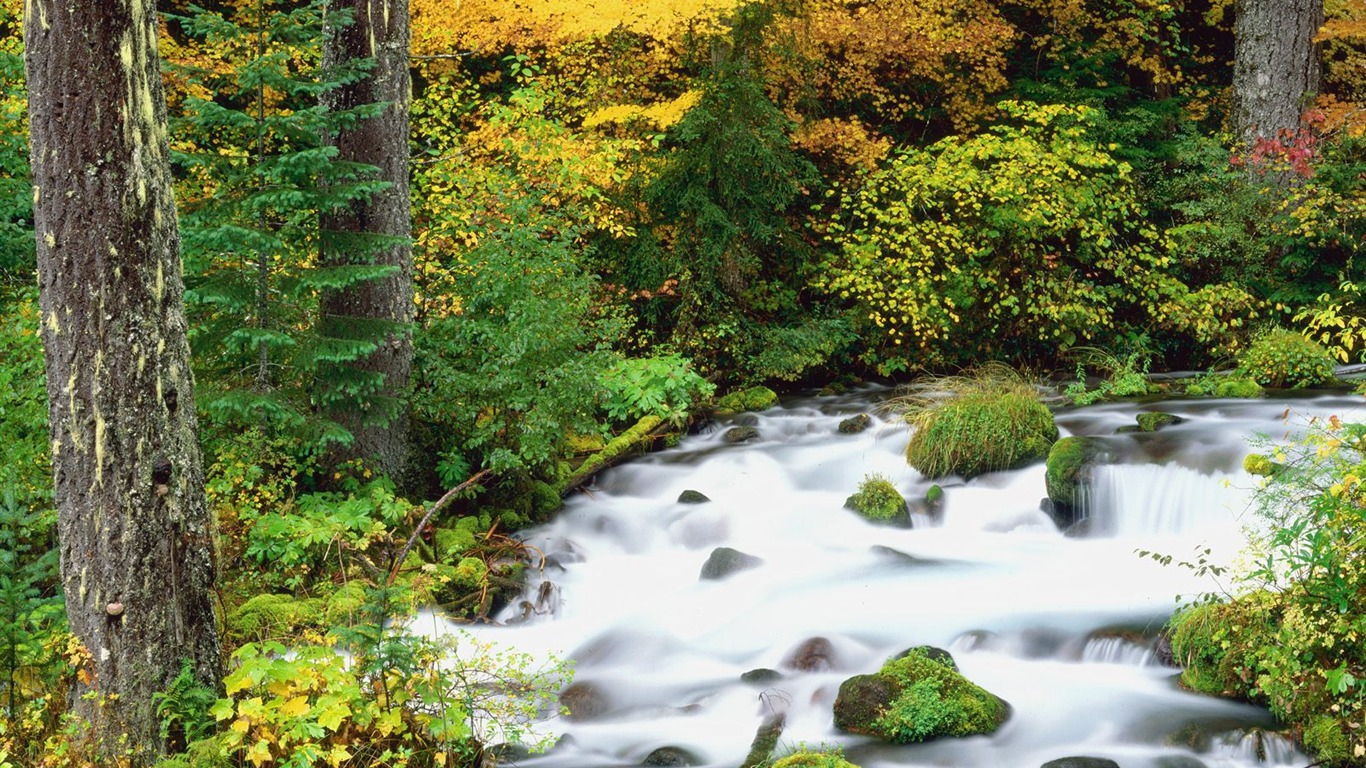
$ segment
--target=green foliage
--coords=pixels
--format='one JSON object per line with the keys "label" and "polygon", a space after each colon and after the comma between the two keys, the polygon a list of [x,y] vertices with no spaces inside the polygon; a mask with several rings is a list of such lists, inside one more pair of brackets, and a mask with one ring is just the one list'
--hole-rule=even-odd
{"label": "green foliage", "polygon": [[882,735],[897,743],[915,743],[941,736],[968,736],[993,732],[1005,720],[1007,706],[997,697],[968,680],[958,673],[951,660],[936,659],[920,649],[914,649],[902,657],[886,662],[879,674],[894,680],[900,692],[877,721],[877,726]]}
{"label": "green foliage", "polygon": [[1196,396],[1211,396],[1223,398],[1255,398],[1263,396],[1264,390],[1260,384],[1237,371],[1222,373],[1212,371],[1187,381],[1185,388],[1185,394]]}
{"label": "green foliage", "polygon": [[536,728],[547,712],[556,711],[556,694],[571,679],[568,665],[554,658],[540,662],[525,654],[503,650],[462,633],[427,639],[411,636],[400,627],[382,630],[383,645],[374,645],[349,661],[329,641],[247,644],[234,653],[234,668],[225,680],[227,696],[212,705],[211,714],[223,727],[210,741],[219,753],[260,768],[303,768],[315,765],[465,765],[475,763],[484,745],[505,743],[520,744],[534,752],[544,750],[552,739]]}
{"label": "green foliage", "polygon": [[1366,319],[1359,311],[1356,303],[1361,290],[1357,283],[1343,280],[1335,293],[1325,293],[1320,295],[1315,303],[1303,309],[1294,316],[1294,322],[1303,324],[1304,335],[1321,343],[1335,359],[1343,363],[1351,362],[1352,357],[1359,349],[1366,350]]}
{"label": "green foliage", "polygon": [[[25,113],[26,92],[23,61],[18,35],[0,37],[0,297],[15,287],[31,285],[34,267],[33,202],[30,177],[27,121]],[[9,18],[6,9],[0,9],[0,33],[9,24],[17,22],[18,18]]]}
{"label": "green foliage", "polygon": [[1032,349],[1049,354],[1058,347],[1118,338],[1183,288],[1163,276],[1169,260],[1159,233],[1146,223],[1129,167],[1092,136],[1099,114],[1088,107],[1005,102],[999,105],[1008,119],[971,138],[950,137],[924,150],[904,149],[889,164],[838,196],[839,217],[826,234],[835,251],[823,266],[817,282],[831,295],[852,302],[869,338],[882,340],[873,361],[884,368],[909,354],[927,365],[959,363],[1009,350],[1015,356]]}
{"label": "green foliage", "polygon": [[718,415],[727,415],[764,410],[776,406],[779,401],[778,395],[771,389],[761,386],[732,391],[717,400],[714,410]]}
{"label": "green foliage", "polygon": [[804,748],[785,756],[773,762],[771,768],[859,768],[854,764],[849,762],[838,748],[831,749],[813,750]]}
{"label": "green foliage", "polygon": [[1332,356],[1320,345],[1297,332],[1283,329],[1273,329],[1258,336],[1247,349],[1239,355],[1237,373],[1267,387],[1304,388],[1324,385],[1335,381],[1335,366]]}
{"label": "green foliage", "polygon": [[452,289],[459,300],[458,312],[427,319],[417,341],[415,408],[421,418],[454,440],[437,449],[445,455],[462,457],[470,467],[549,474],[569,434],[593,431],[603,381],[617,359],[604,344],[617,333],[616,321],[596,313],[597,281],[579,266],[575,228],[540,212],[525,199],[507,200],[507,218],[491,222],[476,246],[451,268]]}
{"label": "green foliage", "polygon": [[[1064,395],[1076,405],[1088,405],[1102,400],[1148,394],[1152,389],[1147,379],[1150,363],[1150,354],[1142,345],[1137,349],[1122,356],[1100,348],[1087,347],[1070,350],[1070,354],[1077,359],[1077,380],[1065,388]],[[1087,370],[1098,372],[1103,378],[1095,388],[1087,387]]]}
{"label": "green foliage", "polygon": [[901,413],[914,430],[907,448],[907,462],[927,477],[935,478],[955,473],[967,479],[986,472],[1013,468],[1046,456],[1058,433],[1052,414],[1039,400],[1036,388],[1018,374],[1002,366],[988,366],[958,377],[944,377],[927,380],[893,401],[889,406]]}
{"label": "green foliage", "polygon": [[623,359],[604,372],[601,383],[605,393],[603,408],[612,422],[635,421],[646,415],[656,416],[677,426],[685,423],[697,403],[711,396],[716,387],[695,372],[688,360],[677,355],[662,355],[648,358],[633,358]]}
{"label": "green foliage", "polygon": [[352,61],[323,70],[320,63],[324,25],[346,23],[348,17],[327,13],[321,0],[301,5],[268,0],[230,15],[195,8],[190,16],[171,16],[182,30],[224,58],[221,64],[181,69],[189,92],[172,118],[174,160],[181,170],[178,190],[189,310],[194,324],[191,336],[202,404],[216,422],[230,427],[255,426],[296,434],[312,448],[350,441],[350,433],[317,413],[360,404],[387,419],[397,413],[398,403],[381,401],[382,375],[348,365],[371,353],[393,326],[375,321],[353,327],[330,322],[324,336],[317,308],[320,293],[391,275],[393,268],[359,262],[348,266],[318,266],[318,250],[344,249],[359,254],[372,254],[393,240],[376,235],[346,235],[319,231],[319,216],[342,209],[385,188],[372,167],[340,162],[324,137],[380,112],[382,104],[329,109],[325,95],[366,76],[369,60]]}
{"label": "green foliage", "polygon": [[846,499],[844,506],[857,512],[872,521],[883,522],[904,518],[909,513],[906,500],[888,478],[880,474],[868,474],[861,481],[857,492]]}
{"label": "green foliage", "polygon": [[191,662],[187,659],[182,662],[182,670],[165,691],[154,696],[153,701],[157,714],[161,719],[161,734],[171,750],[176,751],[192,742],[209,736],[213,730],[213,721],[209,711],[218,699],[217,692],[201,683],[195,676]]}

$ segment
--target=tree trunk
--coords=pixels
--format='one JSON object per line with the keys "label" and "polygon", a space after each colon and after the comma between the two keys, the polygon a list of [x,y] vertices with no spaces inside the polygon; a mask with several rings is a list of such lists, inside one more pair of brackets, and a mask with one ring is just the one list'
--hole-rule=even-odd
{"label": "tree trunk", "polygon": [[[409,67],[409,10],[407,0],[337,0],[328,10],[351,10],[352,24],[330,29],[325,41],[324,66],[361,58],[375,59],[369,76],[331,92],[328,105],[337,111],[380,102],[386,105],[383,114],[338,131],[331,141],[339,150],[339,160],[373,165],[380,169],[379,178],[392,184],[387,190],[323,217],[325,233],[376,234],[402,239],[378,250],[334,237],[335,246],[324,248],[324,265],[375,264],[397,267],[395,274],[326,293],[322,299],[324,336],[357,320],[376,320],[408,326],[414,319],[413,267],[412,263],[408,141],[411,86]],[[375,352],[356,364],[364,371],[383,376],[382,388],[370,406],[329,414],[355,436],[354,444],[338,458],[373,459],[380,470],[398,481],[406,463],[409,444],[406,404],[413,353],[411,336],[406,330],[389,333]]]}
{"label": "tree trunk", "polygon": [[1323,0],[1239,0],[1235,25],[1235,50],[1233,96],[1233,126],[1237,136],[1250,145],[1258,139],[1278,139],[1290,137],[1299,129],[1302,114],[1319,89],[1321,74],[1318,46],[1312,40],[1324,21]]}
{"label": "tree trunk", "polygon": [[38,267],[62,575],[70,627],[91,655],[89,674],[77,687],[76,712],[94,725],[97,750],[110,758],[128,752],[133,765],[145,765],[164,749],[152,696],[166,689],[188,659],[199,682],[217,688],[221,683],[220,649],[211,594],[215,569],[197,431],[184,310],[178,231],[169,171],[165,106],[160,77],[154,0],[28,0],[25,31]]}

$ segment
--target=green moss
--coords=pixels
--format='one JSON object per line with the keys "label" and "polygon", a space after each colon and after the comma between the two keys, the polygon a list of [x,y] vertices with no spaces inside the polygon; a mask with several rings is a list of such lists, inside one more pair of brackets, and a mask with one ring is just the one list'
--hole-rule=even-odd
{"label": "green moss", "polygon": [[591,475],[617,458],[632,451],[642,450],[653,432],[665,423],[659,416],[644,416],[633,426],[625,432],[609,441],[602,450],[587,457],[577,469],[563,477],[560,487],[556,489],[557,494],[562,495],[561,490],[576,479]]}
{"label": "green moss", "polygon": [[847,732],[874,736],[894,743],[916,743],[940,737],[959,737],[992,733],[1009,717],[1009,706],[1002,700],[963,677],[957,670],[950,655],[938,649],[916,648],[897,658],[888,661],[877,674],[855,676],[842,683],[834,708],[836,727]]}
{"label": "green moss", "polygon": [[942,736],[962,737],[994,732],[1008,716],[1008,708],[999,698],[968,680],[956,671],[950,658],[947,662],[934,656],[921,649],[915,649],[900,658],[886,662],[879,674],[893,681],[902,690],[877,720],[885,738],[898,743],[915,743]]}
{"label": "green moss", "polygon": [[937,484],[932,484],[927,490],[925,496],[925,500],[932,505],[941,502],[944,496],[944,492],[941,486]]}
{"label": "green moss", "polygon": [[1276,626],[1278,622],[1277,596],[1268,592],[1254,592],[1228,603],[1208,603],[1191,606],[1176,614],[1168,624],[1174,660],[1183,666],[1181,684],[1196,692],[1263,702],[1254,685],[1260,671],[1258,656],[1262,648],[1276,646]]}
{"label": "green moss", "polygon": [[562,499],[560,493],[550,484],[538,480],[532,481],[530,490],[531,510],[536,517],[543,519],[548,515],[558,510],[562,505]]}
{"label": "green moss", "polygon": [[931,410],[921,412],[915,419],[917,428],[907,448],[907,461],[924,475],[933,478],[956,474],[968,479],[986,472],[1015,468],[1045,457],[1058,433],[1052,414],[1032,393],[1008,391],[1004,392],[978,392],[963,394]]}
{"label": "green moss", "polygon": [[839,751],[819,751],[801,750],[780,759],[773,764],[772,768],[859,768],[855,765],[846,760]]}
{"label": "green moss", "polygon": [[778,396],[773,390],[761,386],[732,392],[719,399],[716,404],[715,411],[718,415],[730,415],[744,412],[765,410],[778,404]]}
{"label": "green moss", "polygon": [[229,634],[253,639],[285,637],[294,634],[298,629],[309,627],[320,627],[325,621],[324,600],[320,598],[297,598],[291,595],[275,594],[259,594],[248,600],[228,615],[227,628]]}
{"label": "green moss", "polygon": [[1316,764],[1328,766],[1346,766],[1354,764],[1349,737],[1343,730],[1342,724],[1338,719],[1327,715],[1323,715],[1314,719],[1304,731],[1302,739],[1305,747],[1318,762]]}
{"label": "green moss", "polygon": [[1174,414],[1159,412],[1145,412],[1137,415],[1136,420],[1139,429],[1143,432],[1155,432],[1164,427],[1176,424],[1182,422],[1182,418]]}
{"label": "green moss", "polygon": [[1230,377],[1219,382],[1215,385],[1213,394],[1217,397],[1224,398],[1236,398],[1249,399],[1261,397],[1265,394],[1262,386],[1250,378]]}
{"label": "green moss", "polygon": [[1071,436],[1059,440],[1052,446],[1046,461],[1046,488],[1048,497],[1057,504],[1073,506],[1079,503],[1085,483],[1088,468],[1103,451],[1103,442],[1091,437]]}
{"label": "green moss", "polygon": [[908,507],[905,499],[891,482],[886,477],[879,474],[868,474],[861,482],[857,492],[846,499],[844,506],[875,522],[886,522],[904,518],[908,513]]}
{"label": "green moss", "polygon": [[1244,458],[1243,465],[1244,470],[1250,474],[1255,476],[1270,477],[1276,474],[1282,467],[1278,464],[1274,462],[1267,456],[1259,454],[1249,454]]}
{"label": "green moss", "polygon": [[1263,386],[1293,388],[1322,386],[1335,380],[1335,363],[1331,355],[1323,346],[1295,331],[1275,329],[1261,335],[1238,357],[1238,371]]}

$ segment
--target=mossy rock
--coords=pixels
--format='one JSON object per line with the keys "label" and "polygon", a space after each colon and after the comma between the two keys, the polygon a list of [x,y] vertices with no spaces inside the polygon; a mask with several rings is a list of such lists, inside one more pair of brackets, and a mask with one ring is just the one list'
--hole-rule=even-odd
{"label": "mossy rock", "polygon": [[677,503],[686,504],[703,504],[712,501],[704,494],[696,490],[688,489],[681,492],[677,499]]}
{"label": "mossy rock", "polygon": [[1244,470],[1253,476],[1272,477],[1278,474],[1284,469],[1283,465],[1275,462],[1265,455],[1259,454],[1249,454],[1244,458],[1243,465]]}
{"label": "mossy rock", "polygon": [[845,732],[872,736],[894,743],[915,743],[943,737],[960,737],[991,734],[1009,718],[1010,708],[1003,700],[968,680],[957,671],[951,657],[937,649],[917,648],[886,663],[877,674],[851,677],[841,685],[834,707],[835,726]]}
{"label": "mossy rock", "polygon": [[536,518],[543,520],[563,506],[563,501],[561,495],[553,485],[539,480],[533,480],[530,485],[529,495],[531,503],[531,511]]}
{"label": "mossy rock", "polygon": [[1181,423],[1186,420],[1181,417],[1171,413],[1159,412],[1145,412],[1137,415],[1136,421],[1140,431],[1145,432],[1155,432],[1165,427]]}
{"label": "mossy rock", "polygon": [[928,478],[937,478],[955,474],[967,479],[988,472],[1017,468],[1045,457],[1059,434],[1052,413],[1032,395],[1018,392],[983,392],[961,395],[921,415],[907,448],[906,461]]}
{"label": "mossy rock", "polygon": [[858,766],[850,762],[837,752],[827,752],[802,750],[782,758],[773,763],[773,768],[858,768]]}
{"label": "mossy rock", "polygon": [[785,715],[779,712],[770,716],[759,726],[751,743],[750,750],[740,768],[758,768],[762,766],[771,765],[771,756],[783,732],[786,722]]}
{"label": "mossy rock", "polygon": [[737,426],[729,429],[723,434],[723,438],[727,444],[737,444],[760,438],[760,433],[755,427],[747,426]]}
{"label": "mossy rock", "polygon": [[717,401],[714,411],[717,415],[730,415],[752,411],[761,411],[776,406],[779,401],[778,395],[771,389],[761,386],[731,392]]}
{"label": "mossy rock", "polygon": [[906,500],[892,483],[884,476],[873,474],[864,478],[855,494],[848,497],[844,503],[845,508],[855,511],[871,522],[883,524],[910,525],[909,508]]}
{"label": "mossy rock", "polygon": [[1045,479],[1048,498],[1056,505],[1070,511],[1080,503],[1085,488],[1090,479],[1091,471],[1096,464],[1108,459],[1109,453],[1103,441],[1095,437],[1079,436],[1069,436],[1054,443],[1047,457]]}
{"label": "mossy rock", "polygon": [[1315,717],[1303,733],[1302,739],[1305,749],[1317,760],[1316,765],[1333,766],[1347,766],[1360,764],[1353,758],[1351,738],[1344,729],[1344,723],[1339,719],[1326,714]]}
{"label": "mossy rock", "polygon": [[845,419],[838,423],[838,432],[844,434],[857,434],[866,431],[871,424],[871,417],[867,414],[860,414]]}
{"label": "mossy rock", "polygon": [[1262,397],[1265,393],[1263,387],[1255,381],[1249,378],[1241,378],[1233,377],[1218,382],[1214,389],[1214,396],[1221,398],[1231,398],[1250,399]]}
{"label": "mossy rock", "polygon": [[1168,623],[1174,660],[1184,667],[1179,681],[1185,687],[1196,692],[1265,704],[1254,688],[1255,680],[1249,680],[1245,671],[1258,668],[1258,657],[1264,648],[1278,646],[1277,632],[1281,617],[1281,597],[1269,591],[1259,591],[1246,594],[1231,602],[1198,604],[1178,612]]}

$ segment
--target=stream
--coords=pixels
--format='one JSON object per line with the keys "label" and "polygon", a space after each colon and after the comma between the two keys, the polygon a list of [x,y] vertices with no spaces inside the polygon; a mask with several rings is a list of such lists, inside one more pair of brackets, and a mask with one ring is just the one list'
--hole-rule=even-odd
{"label": "stream", "polygon": [[[536,654],[556,653],[575,660],[577,688],[592,694],[582,716],[556,719],[549,726],[561,739],[547,754],[518,761],[529,768],[580,768],[640,765],[658,749],[671,746],[690,765],[735,768],[744,761],[757,728],[777,712],[786,716],[778,750],[835,745],[862,768],[929,766],[1035,768],[1052,759],[1080,755],[1109,758],[1124,768],[1229,768],[1308,765],[1311,761],[1276,733],[1270,715],[1258,708],[1186,692],[1154,653],[1154,637],[1178,602],[1218,587],[1192,570],[1139,556],[1142,549],[1192,561],[1208,546],[1215,562],[1235,562],[1244,526],[1256,524],[1251,502],[1256,480],[1241,469],[1253,439],[1284,441],[1303,433],[1311,417],[1366,418],[1363,398],[1339,393],[1251,400],[1171,400],[1059,409],[1061,434],[1105,436],[1120,461],[1096,473],[1083,534],[1066,535],[1039,503],[1045,495],[1043,463],[964,481],[947,477],[942,513],[915,512],[911,529],[872,525],[841,506],[867,473],[885,474],[910,499],[921,499],[931,484],[903,461],[908,432],[876,408],[889,391],[872,389],[836,397],[789,398],[778,408],[721,421],[677,446],[602,473],[587,492],[575,495],[553,523],[527,533],[527,541],[546,555],[545,582],[529,585],[528,603],[540,599],[541,612],[519,622],[473,629],[479,637]],[[876,671],[887,658],[918,644],[949,649],[965,676],[1012,704],[1012,718],[993,735],[897,747],[835,730],[831,706],[843,679]],[[703,565],[718,546],[760,557],[761,564],[718,581],[698,578]],[[1153,433],[1115,434],[1140,411],[1172,412],[1186,420]],[[859,412],[872,414],[872,427],[859,434],[839,434],[838,422]],[[759,439],[729,446],[723,432],[738,423],[758,428]],[[703,504],[678,503],[680,493],[691,488],[711,498]],[[760,668],[776,674],[748,683],[741,675]]]}

